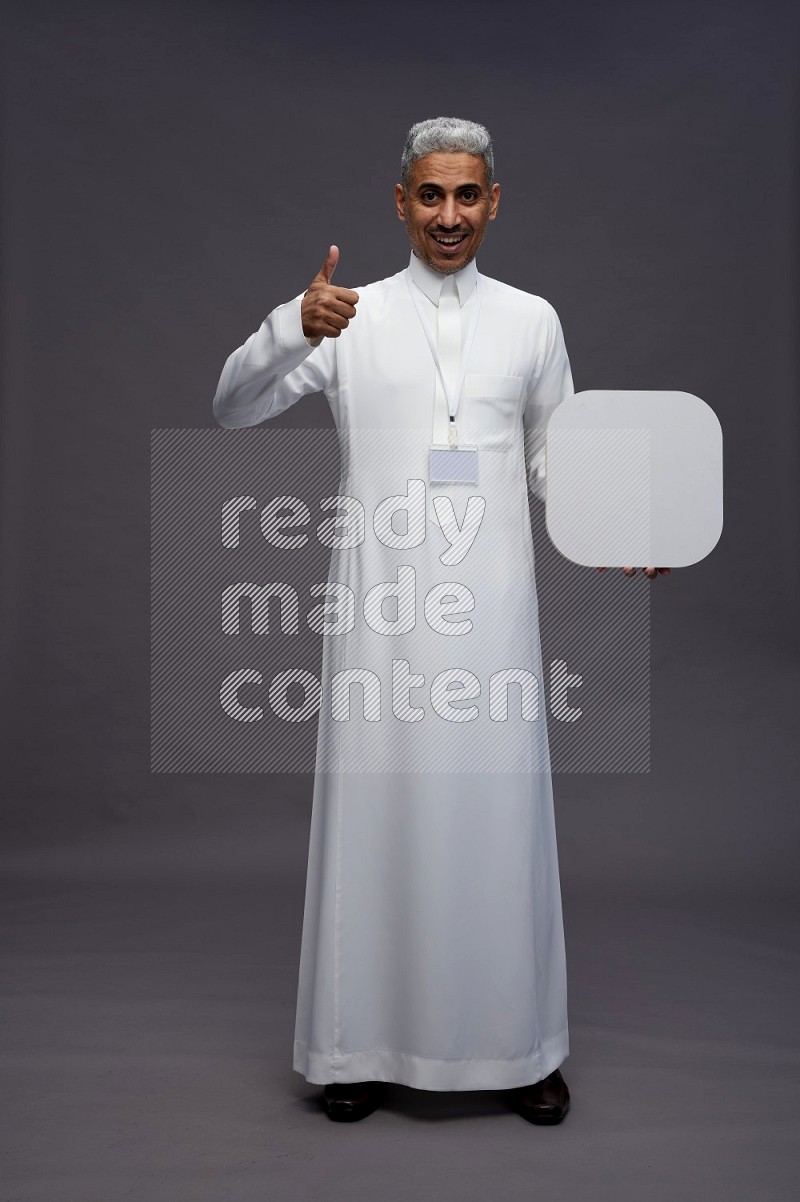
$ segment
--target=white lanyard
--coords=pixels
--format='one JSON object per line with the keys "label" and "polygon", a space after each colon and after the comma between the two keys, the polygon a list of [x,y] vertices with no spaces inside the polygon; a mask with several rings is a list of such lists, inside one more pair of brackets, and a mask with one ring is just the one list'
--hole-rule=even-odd
{"label": "white lanyard", "polygon": [[477,328],[481,301],[479,282],[480,277],[476,276],[476,297],[466,342],[461,358],[455,393],[451,393],[442,370],[437,349],[427,325],[423,318],[415,292],[416,284],[412,285],[408,270],[405,275],[408,289],[439,374],[447,401],[450,418],[450,442],[455,443],[455,419],[462,392],[466,370]]}

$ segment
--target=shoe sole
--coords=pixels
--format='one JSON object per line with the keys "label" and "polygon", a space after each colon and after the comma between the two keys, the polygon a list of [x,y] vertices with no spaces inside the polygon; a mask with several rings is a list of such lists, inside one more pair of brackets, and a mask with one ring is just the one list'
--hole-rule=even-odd
{"label": "shoe sole", "polygon": [[336,1099],[328,1101],[323,1098],[323,1104],[327,1117],[333,1121],[342,1122],[355,1122],[367,1117],[380,1107],[383,1097],[378,1097],[368,1102],[363,1103],[355,1108],[349,1107],[343,1107],[339,1110],[339,1105]]}
{"label": "shoe sole", "polygon": [[569,1097],[564,1104],[561,1112],[557,1114],[537,1113],[526,1107],[522,1104],[513,1106],[513,1110],[524,1119],[529,1122],[536,1125],[555,1125],[561,1122],[568,1112],[570,1108],[570,1101]]}
{"label": "shoe sole", "polygon": [[333,1121],[340,1122],[354,1122],[359,1121],[367,1117],[377,1109],[377,1107],[370,1107],[369,1109],[361,1110],[356,1112],[350,1111],[351,1112],[338,1113],[334,1110],[329,1109],[326,1111],[327,1117]]}

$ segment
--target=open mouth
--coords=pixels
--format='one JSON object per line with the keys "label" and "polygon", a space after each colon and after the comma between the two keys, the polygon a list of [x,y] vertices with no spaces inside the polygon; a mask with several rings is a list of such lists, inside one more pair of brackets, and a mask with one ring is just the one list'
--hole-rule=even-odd
{"label": "open mouth", "polygon": [[466,238],[468,234],[465,233],[456,235],[442,235],[432,234],[430,235],[440,248],[446,252],[451,252],[456,250]]}

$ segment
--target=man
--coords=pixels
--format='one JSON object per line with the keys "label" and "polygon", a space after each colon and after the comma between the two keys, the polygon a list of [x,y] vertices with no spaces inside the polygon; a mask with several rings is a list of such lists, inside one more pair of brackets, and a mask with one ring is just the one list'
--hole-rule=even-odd
{"label": "man", "polygon": [[[545,498],[544,432],[551,411],[574,390],[559,319],[549,302],[478,274],[475,256],[500,201],[488,131],[468,120],[437,118],[413,125],[406,139],[395,203],[412,245],[408,268],[356,291],[332,283],[340,252],[334,244],[306,291],[276,308],[224,365],[212,408],[221,426],[248,427],[280,413],[304,395],[324,391],[331,405],[342,447],[342,496],[358,497],[368,515],[407,493],[408,530],[332,552],[330,581],[349,582],[367,621],[323,642],[324,701],[337,670],[359,668],[365,707],[355,725],[321,705],[299,979],[294,1067],[311,1082],[324,1084],[325,1111],[334,1120],[360,1119],[379,1105],[385,1081],[428,1090],[504,1089],[512,1106],[532,1123],[559,1123],[571,1103],[559,1066],[568,1054],[565,954],[549,759],[544,712],[519,713],[527,683],[543,680],[527,488]],[[436,633],[421,620],[400,624],[401,592],[411,570]],[[369,612],[371,586],[398,579],[397,635],[380,605]],[[472,543],[456,569],[445,557],[470,524]],[[434,606],[449,600],[462,620],[453,637]],[[373,703],[390,698],[392,713],[370,723],[366,698],[371,687]],[[460,710],[443,695],[452,684],[462,688],[461,706]],[[476,672],[462,669],[467,647]]]}

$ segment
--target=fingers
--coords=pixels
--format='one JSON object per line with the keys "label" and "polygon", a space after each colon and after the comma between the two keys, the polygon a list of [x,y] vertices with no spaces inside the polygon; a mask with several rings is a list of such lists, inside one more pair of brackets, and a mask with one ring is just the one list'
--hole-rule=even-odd
{"label": "fingers", "polygon": [[[658,574],[669,574],[671,568],[657,568],[654,566],[648,566],[642,569],[645,576],[652,580],[656,578]],[[636,568],[632,567],[625,567],[624,570],[626,575],[633,576],[636,572]]]}
{"label": "fingers", "polygon": [[[337,314],[347,319],[351,319],[356,316],[355,302],[348,301],[337,295],[327,300],[325,306],[327,311]],[[348,295],[357,295],[347,290],[339,290],[342,292],[348,292]]]}
{"label": "fingers", "polygon": [[303,295],[302,309],[303,332],[309,340],[319,337],[338,337],[356,315],[355,306],[359,299],[358,293],[351,289],[332,285],[331,280],[339,259],[339,248],[333,243],[320,269]]}
{"label": "fingers", "polygon": [[319,272],[317,277],[321,282],[330,283],[332,277],[339,259],[339,248],[335,245],[331,245],[325,260]]}
{"label": "fingers", "polygon": [[326,312],[320,315],[320,322],[322,326],[340,331],[347,328],[349,324],[349,319],[335,312]]}
{"label": "fingers", "polygon": [[331,285],[333,296],[339,301],[354,307],[358,300],[358,293],[349,288],[332,286],[331,280],[339,259],[339,250],[337,246],[331,245],[327,256],[311,284],[326,284]]}
{"label": "fingers", "polygon": [[329,284],[339,259],[339,250],[337,246],[331,244],[327,255],[322,265],[311,284],[320,283]]}
{"label": "fingers", "polygon": [[334,290],[335,299],[345,304],[353,306],[357,304],[359,297],[358,293],[354,290],[342,287],[336,287]]}
{"label": "fingers", "polygon": [[[667,567],[661,567],[657,568],[653,566],[649,566],[642,569],[644,573],[648,578],[653,579],[659,574],[669,574],[671,569]],[[623,569],[624,573],[628,576],[632,576],[636,574],[636,568],[630,565],[626,565]],[[606,567],[597,567],[596,570],[599,574],[607,571]]]}

